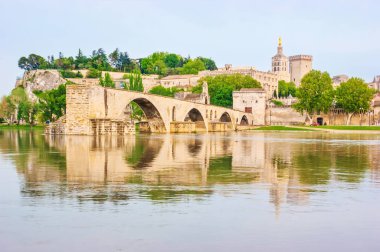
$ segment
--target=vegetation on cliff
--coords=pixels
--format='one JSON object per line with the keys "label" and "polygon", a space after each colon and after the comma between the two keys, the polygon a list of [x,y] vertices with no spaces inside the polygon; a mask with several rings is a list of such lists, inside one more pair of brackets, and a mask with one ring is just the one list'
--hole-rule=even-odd
{"label": "vegetation on cliff", "polygon": [[106,71],[131,72],[138,70],[143,74],[156,74],[163,76],[178,74],[196,74],[200,71],[205,70],[213,70],[217,69],[215,62],[209,58],[199,57],[192,59],[189,57],[183,57],[177,54],[165,52],[156,52],[144,58],[138,60],[134,60],[130,58],[127,52],[120,52],[119,49],[116,49],[108,55],[102,48],[94,50],[90,56],[85,56],[80,49],[75,57],[72,56],[66,57],[60,52],[57,59],[53,55],[46,58],[36,54],[21,57],[18,62],[18,66],[22,69],[26,71],[41,69],[58,69],[64,78],[79,78],[83,77],[80,72],[74,70],[88,69],[90,70],[86,77],[89,78],[100,78],[99,71]]}

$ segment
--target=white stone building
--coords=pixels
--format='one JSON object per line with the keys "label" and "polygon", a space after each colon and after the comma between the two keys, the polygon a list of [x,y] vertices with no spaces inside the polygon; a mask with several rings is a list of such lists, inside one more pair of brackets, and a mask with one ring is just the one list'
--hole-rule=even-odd
{"label": "white stone building", "polygon": [[252,113],[255,119],[255,120],[261,120],[255,122],[259,125],[265,125],[265,116],[267,97],[267,93],[264,89],[256,88],[244,88],[239,91],[233,91],[233,109],[246,112],[247,113]]}

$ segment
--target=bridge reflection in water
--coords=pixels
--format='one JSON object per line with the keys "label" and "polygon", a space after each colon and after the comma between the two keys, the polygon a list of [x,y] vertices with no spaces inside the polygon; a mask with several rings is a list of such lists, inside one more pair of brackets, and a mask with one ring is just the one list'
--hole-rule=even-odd
{"label": "bridge reflection in water", "polygon": [[[10,131],[0,134],[0,152],[11,149],[21,153],[25,150],[25,155],[10,156],[15,162],[18,172],[25,176],[25,185],[22,192],[26,195],[36,198],[55,195],[61,197],[74,197],[81,201],[89,200],[99,202],[122,202],[132,197],[146,197],[157,201],[179,200],[185,197],[205,197],[215,193],[216,186],[223,185],[233,187],[255,185],[256,190],[268,190],[270,200],[277,211],[282,203],[297,204],[308,204],[310,194],[317,192],[322,188],[327,191],[330,182],[337,181],[353,185],[358,184],[368,176],[378,182],[380,175],[379,146],[373,143],[379,142],[377,136],[349,135],[329,135],[321,133],[261,133],[239,132],[210,134],[174,135],[169,134],[116,137],[58,136],[44,136],[31,132],[16,132]],[[48,181],[57,187],[52,191],[52,187],[45,187]]]}

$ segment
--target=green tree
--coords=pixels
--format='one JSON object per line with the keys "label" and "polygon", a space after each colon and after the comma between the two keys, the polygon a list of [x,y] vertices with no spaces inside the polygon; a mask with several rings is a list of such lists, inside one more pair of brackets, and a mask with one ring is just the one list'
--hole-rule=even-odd
{"label": "green tree", "polygon": [[282,80],[281,79],[278,83],[278,89],[279,89],[278,93],[278,97],[288,97],[290,94],[292,97],[296,97],[296,93],[297,89],[295,84],[292,82],[286,82]]}
{"label": "green tree", "polygon": [[99,84],[104,87],[106,87],[115,88],[115,84],[112,79],[109,73],[105,73],[105,76],[103,80],[103,77],[100,77],[99,80]]}
{"label": "green tree", "polygon": [[88,62],[88,58],[85,56],[83,54],[81,50],[82,49],[79,49],[78,54],[75,59],[74,64],[75,62],[75,68],[78,69],[84,69],[86,66]]}
{"label": "green tree", "polygon": [[323,112],[327,113],[329,110],[331,108],[334,96],[334,92],[331,79],[328,73],[315,70],[312,70],[302,78],[300,86],[297,93],[298,101],[293,107],[298,111],[306,114],[311,125],[313,122],[313,115]]}
{"label": "green tree", "polygon": [[210,99],[211,104],[221,106],[228,107],[232,107],[232,101],[233,103],[232,95],[233,91],[241,90],[239,89],[244,88],[261,88],[261,84],[250,76],[239,74],[235,74],[231,75],[224,75],[210,76],[204,77],[199,80],[199,84],[197,86],[193,87],[192,92],[197,93],[202,93],[202,85],[205,80],[208,84],[208,88]]}
{"label": "green tree", "polygon": [[13,117],[15,111],[15,107],[13,103],[11,101],[10,96],[3,96],[0,103],[0,118],[2,118],[9,122],[9,123],[13,123],[14,118]]}
{"label": "green tree", "polygon": [[101,76],[101,71],[98,70],[93,68],[91,68],[87,71],[86,78],[100,78]]}
{"label": "green tree", "polygon": [[136,69],[134,72],[127,75],[127,76],[129,80],[129,84],[125,86],[125,89],[129,90],[142,92],[144,91],[144,87],[143,86],[141,73],[139,73]]}
{"label": "green tree", "polygon": [[214,61],[211,59],[210,58],[198,57],[198,59],[200,59],[204,64],[206,69],[209,70],[217,70],[217,67]]}
{"label": "green tree", "polygon": [[42,92],[35,92],[36,96],[37,96],[39,105],[38,104],[38,109],[41,116],[44,121],[55,121],[66,113],[66,86],[70,83],[68,82],[65,84],[63,84],[54,89]]}
{"label": "green tree", "polygon": [[194,60],[190,59],[186,64],[185,63],[181,69],[180,67],[180,73],[183,74],[198,74],[198,72],[206,69],[204,62],[200,59],[198,58]]}
{"label": "green tree", "polygon": [[349,125],[351,121],[352,116],[356,113],[363,113],[367,112],[370,108],[370,103],[372,99],[375,92],[369,88],[367,84],[362,79],[358,78],[350,78],[347,82],[343,82],[336,90],[336,104],[338,108],[343,108],[347,116],[346,124]]}
{"label": "green tree", "polygon": [[33,125],[35,116],[38,110],[38,106],[35,104],[31,102],[26,100],[27,101],[22,101],[19,105],[17,113],[17,119],[18,123],[22,120],[31,125]]}
{"label": "green tree", "polygon": [[181,66],[182,57],[179,55],[172,53],[165,55],[164,60],[165,65],[169,68],[176,68]]}
{"label": "green tree", "polygon": [[156,86],[149,90],[149,93],[158,95],[170,97],[174,97],[175,93],[183,91],[184,90],[176,87],[166,88],[161,85],[157,86]]}

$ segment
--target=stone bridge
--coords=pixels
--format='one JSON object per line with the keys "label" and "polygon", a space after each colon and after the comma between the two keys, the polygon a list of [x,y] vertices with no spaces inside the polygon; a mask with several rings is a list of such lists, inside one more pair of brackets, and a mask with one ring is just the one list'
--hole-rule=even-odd
{"label": "stone bridge", "polygon": [[95,135],[112,134],[125,134],[129,132],[134,132],[135,124],[131,121],[128,110],[130,102],[134,102],[143,110],[146,119],[140,123],[140,131],[153,132],[198,132],[225,131],[249,128],[253,125],[260,125],[263,120],[262,118],[255,118],[255,112],[249,113],[212,105],[200,104],[167,97],[139,92],[116,89],[105,88],[100,86],[82,85],[67,85],[67,100],[65,124],[60,133],[65,134]]}

